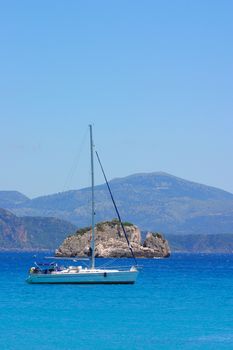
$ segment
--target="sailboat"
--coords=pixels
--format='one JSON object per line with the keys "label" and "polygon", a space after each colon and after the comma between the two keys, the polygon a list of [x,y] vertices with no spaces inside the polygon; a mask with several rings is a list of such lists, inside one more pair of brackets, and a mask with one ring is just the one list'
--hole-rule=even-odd
{"label": "sailboat", "polygon": [[92,215],[92,225],[91,248],[90,246],[91,256],[90,267],[75,266],[61,267],[56,263],[52,262],[52,263],[41,264],[35,263],[35,266],[31,267],[29,271],[29,275],[26,281],[33,284],[100,284],[134,284],[138,275],[137,263],[134,254],[123,225],[108,182],[101,163],[97,151],[96,154],[104,175],[107,186],[109,191],[121,225],[123,231],[133,258],[135,263],[131,268],[125,269],[115,269],[97,268],[95,265],[95,222],[94,218],[95,214],[94,193],[94,169],[93,148],[92,125],[89,125],[90,135],[91,171],[91,185],[92,203],[91,207]]}

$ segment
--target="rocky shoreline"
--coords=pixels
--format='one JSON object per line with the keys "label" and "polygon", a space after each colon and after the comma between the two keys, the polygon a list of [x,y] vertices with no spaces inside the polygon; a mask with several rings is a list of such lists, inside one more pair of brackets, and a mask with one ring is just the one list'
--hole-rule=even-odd
{"label": "rocky shoreline", "polygon": [[[113,220],[100,223],[97,224],[95,228],[95,256],[98,257],[108,258],[123,257],[132,257],[129,249],[120,224],[118,220]],[[168,257],[170,256],[170,249],[167,240],[159,233],[148,232],[144,241],[141,240],[141,233],[138,227],[130,223],[124,223],[125,230],[129,241],[136,257],[141,258]],[[56,257],[73,257],[77,256],[82,257],[86,257],[90,255],[91,227],[78,230],[74,235],[72,235],[66,238],[56,251]]]}

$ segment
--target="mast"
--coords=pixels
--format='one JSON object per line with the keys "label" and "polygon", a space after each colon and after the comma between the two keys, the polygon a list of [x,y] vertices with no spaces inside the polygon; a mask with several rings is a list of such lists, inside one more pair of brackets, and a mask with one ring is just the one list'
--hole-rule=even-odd
{"label": "mast", "polygon": [[95,267],[95,239],[94,235],[95,235],[94,231],[95,227],[94,214],[95,216],[94,203],[94,169],[93,150],[93,145],[92,130],[92,126],[91,124],[89,125],[90,131],[90,142],[91,160],[91,184],[92,192],[91,190],[92,196],[92,228],[91,247],[91,268],[94,269]]}

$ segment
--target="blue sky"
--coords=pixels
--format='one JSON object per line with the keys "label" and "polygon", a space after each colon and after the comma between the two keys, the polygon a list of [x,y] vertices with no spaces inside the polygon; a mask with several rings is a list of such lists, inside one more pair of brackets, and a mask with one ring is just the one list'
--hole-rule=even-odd
{"label": "blue sky", "polygon": [[[67,189],[78,188],[90,185],[89,153],[87,127],[90,122],[94,124],[95,143],[109,178],[121,177],[140,172],[164,171],[183,178],[233,191],[233,164],[232,160],[233,138],[232,96],[233,92],[233,26],[232,21],[233,1],[196,0],[192,1],[136,1],[93,1],[13,1],[1,2],[0,21],[0,163],[0,190],[17,190],[31,197],[57,192]],[[97,170],[96,183],[103,183],[102,175]]]}

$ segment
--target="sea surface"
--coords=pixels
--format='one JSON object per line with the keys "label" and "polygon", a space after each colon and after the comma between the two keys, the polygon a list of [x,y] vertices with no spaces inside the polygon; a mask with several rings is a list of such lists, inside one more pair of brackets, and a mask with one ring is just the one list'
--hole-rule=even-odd
{"label": "sea surface", "polygon": [[[0,350],[60,350],[89,349],[100,350],[143,349],[189,349],[202,350],[215,349],[233,349],[233,255],[199,255],[175,254],[167,259],[140,259],[138,263],[142,266],[136,285],[30,285],[25,282],[28,270],[35,259],[32,253],[0,253]],[[116,261],[117,265],[125,265],[130,263],[129,258]],[[105,259],[97,259],[97,265],[105,263]],[[41,260],[43,254],[39,253],[36,259]]]}

